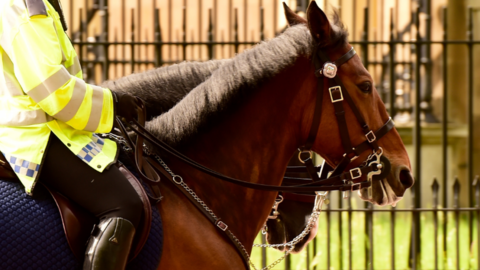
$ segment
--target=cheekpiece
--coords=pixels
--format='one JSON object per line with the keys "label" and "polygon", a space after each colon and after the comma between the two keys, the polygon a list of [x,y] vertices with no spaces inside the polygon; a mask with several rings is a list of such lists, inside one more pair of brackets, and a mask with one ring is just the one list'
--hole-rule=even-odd
{"label": "cheekpiece", "polygon": [[325,77],[329,78],[333,78],[336,76],[337,72],[337,67],[334,63],[330,62],[326,62],[323,67],[322,73]]}

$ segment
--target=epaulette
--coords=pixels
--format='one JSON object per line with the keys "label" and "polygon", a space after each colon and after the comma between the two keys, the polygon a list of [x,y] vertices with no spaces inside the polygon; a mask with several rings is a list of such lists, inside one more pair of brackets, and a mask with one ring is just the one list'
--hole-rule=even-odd
{"label": "epaulette", "polygon": [[37,15],[47,15],[47,11],[45,3],[44,4],[43,0],[25,0],[26,4],[29,14],[30,17]]}

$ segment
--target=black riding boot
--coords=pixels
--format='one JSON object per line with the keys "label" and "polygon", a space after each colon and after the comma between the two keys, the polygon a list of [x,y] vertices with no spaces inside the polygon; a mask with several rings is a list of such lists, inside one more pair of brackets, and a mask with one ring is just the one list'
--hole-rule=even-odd
{"label": "black riding boot", "polygon": [[83,267],[84,270],[121,270],[125,269],[132,242],[135,234],[135,229],[131,222],[122,218],[107,218],[109,219],[102,220],[94,230],[89,240],[85,255],[85,259]]}

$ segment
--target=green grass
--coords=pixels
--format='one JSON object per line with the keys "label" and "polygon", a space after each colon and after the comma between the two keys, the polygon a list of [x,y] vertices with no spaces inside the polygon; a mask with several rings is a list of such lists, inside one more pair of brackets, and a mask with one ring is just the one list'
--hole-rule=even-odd
{"label": "green grass", "polygon": [[[390,213],[373,213],[373,244],[374,256],[373,263],[374,269],[391,269],[391,256],[392,252],[391,243],[391,218]],[[339,246],[339,213],[331,213],[331,236],[330,240],[331,264],[330,269],[349,269],[348,213],[342,213],[342,247]],[[446,232],[447,240],[446,246],[447,250],[444,255],[443,248],[443,228],[442,223],[445,215],[438,213],[438,269],[456,269],[457,255],[456,251],[457,241],[456,221],[454,213],[447,213],[447,228]],[[412,213],[395,213],[395,269],[409,269],[410,238],[412,219]],[[365,233],[365,213],[353,213],[352,214],[352,269],[365,269],[365,250],[368,243],[368,238]],[[468,216],[465,212],[459,215],[459,235],[458,239],[460,250],[460,269],[477,269],[477,251],[478,245],[475,228],[473,233],[473,243],[470,248],[468,237]],[[434,244],[434,222],[432,213],[421,213],[421,269],[435,269]],[[309,244],[310,260],[310,270],[314,265],[319,269],[327,269],[327,230],[326,213],[321,213],[319,220],[319,227],[316,244],[317,252],[313,255],[313,244]],[[306,250],[298,254],[291,256],[291,269],[302,270],[307,269],[306,262]],[[261,248],[254,248],[251,258],[258,270],[261,268]],[[267,265],[282,256],[281,252],[271,249],[267,249]],[[272,269],[286,269],[284,261]],[[261,243],[260,234],[255,243]],[[476,228],[476,221],[473,226]]]}

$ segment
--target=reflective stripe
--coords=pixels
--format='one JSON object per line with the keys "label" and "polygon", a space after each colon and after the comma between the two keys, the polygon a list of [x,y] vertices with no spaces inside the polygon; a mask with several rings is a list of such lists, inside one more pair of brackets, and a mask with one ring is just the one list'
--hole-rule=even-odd
{"label": "reflective stripe", "polygon": [[79,61],[78,56],[75,56],[74,61],[73,59],[73,64],[69,67],[66,68],[69,73],[74,76],[80,72],[81,70],[80,62]]}
{"label": "reflective stripe", "polygon": [[46,7],[43,1],[33,0],[26,0],[27,7],[29,12],[29,16],[31,17],[37,15],[47,15],[47,12]]}
{"label": "reflective stripe", "polygon": [[96,131],[100,122],[102,112],[103,104],[103,98],[104,94],[102,88],[97,86],[91,85],[92,89],[93,89],[92,98],[92,107],[89,119],[87,124],[84,130],[94,132]]}
{"label": "reflective stripe", "polygon": [[63,109],[53,116],[55,118],[60,120],[64,122],[66,122],[73,118],[76,114],[82,103],[84,99],[86,91],[86,85],[84,81],[78,78],[75,78],[75,85],[73,91],[72,96],[67,104]]}
{"label": "reflective stripe", "polygon": [[40,110],[26,111],[0,111],[0,125],[7,126],[26,126],[30,125],[46,123],[53,120],[53,118],[45,113],[43,110],[39,109]]}
{"label": "reflective stripe", "polygon": [[29,91],[27,93],[34,101],[38,103],[45,99],[51,94],[64,85],[72,78],[68,72],[63,66],[58,71],[45,80],[40,84]]}
{"label": "reflective stripe", "polygon": [[11,167],[17,174],[26,176],[31,177],[35,179],[38,173],[40,168],[40,164],[39,164],[15,157],[8,154],[3,153],[5,158],[9,163]]}

